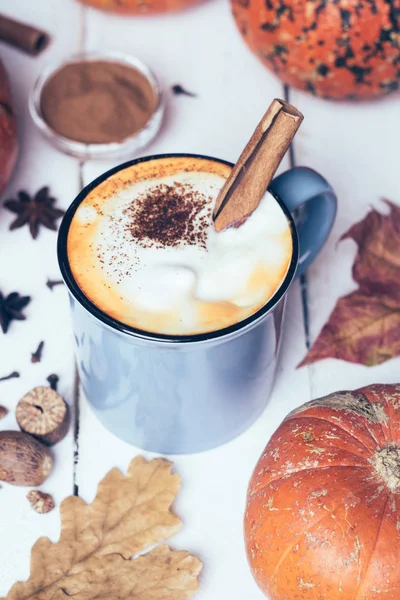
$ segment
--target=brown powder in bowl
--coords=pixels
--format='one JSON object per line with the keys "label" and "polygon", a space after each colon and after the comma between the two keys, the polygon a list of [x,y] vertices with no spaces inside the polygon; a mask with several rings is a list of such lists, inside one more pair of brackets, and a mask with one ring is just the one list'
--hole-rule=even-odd
{"label": "brown powder in bowl", "polygon": [[151,85],[144,74],[136,69],[118,62],[94,60],[67,64],[50,77],[43,89],[41,96],[41,110],[43,118],[55,132],[69,139],[86,144],[99,144],[120,142],[141,130],[146,124],[156,109],[156,98]]}

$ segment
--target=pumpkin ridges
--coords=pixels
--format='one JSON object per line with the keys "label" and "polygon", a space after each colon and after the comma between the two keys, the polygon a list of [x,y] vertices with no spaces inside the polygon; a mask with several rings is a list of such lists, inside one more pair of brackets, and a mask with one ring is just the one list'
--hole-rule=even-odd
{"label": "pumpkin ridges", "polygon": [[[263,454],[254,472],[250,486],[255,489],[273,480],[307,468],[341,465],[350,464],[353,468],[356,459],[358,465],[362,467],[369,466],[368,458],[372,458],[377,448],[376,444],[372,449],[365,449],[363,455],[361,453],[363,446],[345,428],[341,428],[325,419],[315,417],[316,413],[314,408],[314,415],[308,419],[302,418],[305,413],[301,413],[302,417],[295,422],[291,416],[280,427],[279,434],[272,437]],[[350,454],[353,450],[356,458]],[[258,483],[253,484],[254,477]],[[295,454],[293,448],[297,449]]]}
{"label": "pumpkin ridges", "polygon": [[[335,514],[335,509],[339,507],[339,500],[336,505],[333,507],[332,511],[325,513],[327,514],[322,514],[321,518],[319,519],[310,526],[308,524],[304,529],[304,531],[300,533],[299,537],[306,534],[312,534],[314,528],[321,524],[321,522]],[[289,553],[298,542],[298,540],[294,538],[292,546],[288,546],[283,555],[277,562],[277,563],[270,579],[270,583],[272,584],[284,559],[289,555]]]}
{"label": "pumpkin ridges", "polygon": [[[324,421],[330,424],[339,429],[359,443],[364,448],[370,453],[373,453],[373,448],[369,448],[360,438],[356,436],[354,432],[350,431],[342,426],[341,424],[339,425],[335,420],[334,422],[326,418],[320,417],[315,415],[311,416],[308,415],[303,417],[301,414],[294,417],[297,421],[302,418],[309,420],[314,419],[320,421]],[[371,434],[371,438],[374,442],[376,448],[377,443]]]}
{"label": "pumpkin ridges", "polygon": [[365,392],[365,387],[351,391],[347,390],[341,390],[325,396],[310,401],[292,411],[288,417],[289,419],[294,415],[311,414],[313,408],[326,409],[334,414],[338,412],[343,412],[351,418],[350,420],[354,422],[354,418],[361,419],[363,423],[378,424],[388,419],[381,402],[371,401]]}
{"label": "pumpkin ridges", "polygon": [[[368,571],[364,581],[364,588],[368,589],[368,583],[370,589],[377,588],[376,581],[384,582],[386,589],[380,594],[375,595],[378,598],[383,597],[392,600],[398,600],[400,593],[400,558],[399,543],[398,516],[400,512],[398,505],[399,495],[390,495],[383,515],[379,532],[377,538],[373,555],[373,560],[370,561]],[[368,596],[361,596],[359,600],[370,600]]]}
{"label": "pumpkin ridges", "polygon": [[[371,475],[371,468],[367,465],[364,467],[354,467],[350,465],[333,465],[330,467],[318,467],[303,469],[295,471],[288,475],[282,475],[276,479],[270,480],[261,487],[258,488],[250,493],[250,488],[247,495],[247,504],[260,500],[262,496],[265,496],[268,487],[273,484],[280,483],[282,480],[287,479],[295,480],[298,473],[301,478],[313,471],[318,471],[324,469],[327,471],[330,468],[334,469],[335,471],[339,469],[355,470],[358,472],[362,469],[368,472],[368,477],[365,478],[366,481]],[[354,474],[349,471],[343,478],[335,476],[335,482],[345,483],[349,479],[353,478]],[[292,481],[293,485],[296,486],[297,481]],[[376,483],[371,483],[371,485],[376,487]]]}
{"label": "pumpkin ridges", "polygon": [[[332,511],[327,513],[326,515],[322,515],[321,519],[314,523],[309,527],[305,528],[303,535],[308,534],[312,535],[312,533],[317,526],[320,526],[324,519],[332,518],[332,516],[336,514],[336,509],[339,508],[339,502],[333,507]],[[279,560],[275,568],[274,574],[273,574],[269,582],[273,583],[274,578],[279,569],[282,565],[282,560]],[[290,550],[296,545],[296,539],[291,548],[288,548],[283,558],[286,558],[289,554]],[[389,499],[387,498],[384,505],[382,512],[382,518],[384,513]],[[367,560],[367,565],[363,579],[364,581],[367,571],[370,560]],[[380,526],[379,524],[377,539],[379,535]],[[374,549],[373,548],[370,558],[372,558],[373,553]],[[357,597],[353,600],[357,600]]]}
{"label": "pumpkin ridges", "polygon": [[365,585],[369,568],[372,563],[372,559],[377,546],[378,541],[379,537],[382,527],[384,517],[388,503],[390,499],[388,495],[382,511],[381,516],[377,530],[374,543],[369,557],[367,563],[366,571],[363,580],[360,584],[356,591],[356,594],[354,600],[360,600],[360,593]]}
{"label": "pumpkin ridges", "polygon": [[[267,482],[261,487],[259,487],[255,490],[249,488],[247,496],[247,504],[253,503],[266,495],[266,488],[273,485],[280,484],[284,481],[290,481],[293,486],[296,487],[300,484],[296,481],[296,477],[298,474],[302,481],[305,477],[312,476],[317,474],[311,472],[325,471],[328,476],[330,476],[328,470],[330,469],[335,471],[334,476],[335,483],[340,483],[344,484],[347,480],[354,478],[354,474],[352,474],[350,470],[356,471],[359,476],[362,477],[361,470],[366,471],[366,477],[362,480],[365,487],[365,482],[370,481],[369,486],[377,488],[377,478],[371,469],[371,465],[362,466],[342,465],[334,465],[326,467],[317,467],[297,470],[287,475],[283,475]],[[343,477],[339,476],[343,471]]]}
{"label": "pumpkin ridges", "polygon": [[377,384],[363,388],[365,395],[371,400],[369,401],[379,402],[384,405],[386,413],[388,414],[388,419],[385,425],[386,428],[384,434],[387,441],[396,441],[400,444],[400,423],[398,424],[400,416],[400,386],[387,385],[383,384]]}
{"label": "pumpkin ridges", "polygon": [[[301,410],[297,416],[311,417],[315,415],[319,418],[322,418],[334,425],[341,426],[344,420],[347,427],[344,427],[348,433],[357,439],[364,440],[364,442],[372,452],[379,446],[383,445],[387,441],[380,425],[382,421],[387,421],[388,417],[380,403],[371,402],[361,390],[354,390],[353,392],[345,391],[336,392],[327,397],[323,397],[305,404],[297,410]],[[348,398],[354,396],[352,405],[347,406]],[[293,415],[296,416],[296,411],[293,411],[289,418]]]}
{"label": "pumpkin ridges", "polygon": [[[246,514],[246,529],[247,551],[250,563],[258,565],[263,564],[266,568],[258,573],[258,582],[266,593],[273,599],[304,597],[295,595],[283,595],[284,585],[282,576],[274,590],[271,584],[271,572],[278,561],[277,552],[281,553],[289,544],[296,550],[296,539],[300,549],[288,556],[289,564],[280,566],[279,574],[285,573],[288,578],[296,564],[301,564],[306,554],[310,558],[305,561],[306,566],[299,577],[306,583],[311,581],[320,572],[327,584],[332,574],[332,590],[336,584],[335,577],[340,560],[319,566],[319,571],[313,573],[311,556],[318,562],[319,553],[324,550],[325,539],[328,547],[331,539],[343,539],[343,557],[350,556],[355,544],[365,545],[368,541],[369,532],[362,530],[363,517],[374,513],[379,505],[386,503],[387,495],[385,491],[378,497],[372,500],[370,506],[363,506],[361,499],[366,488],[367,495],[373,497],[376,486],[373,481],[365,488],[365,477],[359,473],[356,487],[352,489],[349,476],[339,482],[341,489],[353,492],[351,497],[360,498],[354,505],[346,508],[343,498],[347,496],[344,492],[331,498],[329,493],[324,494],[324,487],[320,485],[313,498],[312,478],[302,482],[300,487],[293,487],[288,479],[284,488],[278,486],[275,495],[273,490],[265,494],[265,500],[273,499],[272,503],[268,502],[261,508],[261,503],[249,502],[249,514]],[[308,600],[318,600],[322,597],[332,600],[337,597],[329,594],[330,590],[322,586],[313,590],[309,589],[304,596]],[[338,597],[353,600],[353,596],[346,594],[345,580],[353,570],[356,563],[350,560],[349,564],[343,566],[343,593]],[[306,514],[300,511],[300,507],[296,505],[296,500],[302,498],[305,489],[309,490],[309,504],[305,502]],[[249,528],[252,519],[256,523],[251,534]],[[362,511],[361,516],[347,516],[359,512],[359,506]],[[252,542],[257,552],[252,559]],[[353,532],[351,526],[353,521],[358,524]],[[316,507],[326,505],[326,511]],[[326,596],[319,595],[321,591],[326,592]],[[273,531],[278,532],[278,537],[273,535]],[[298,589],[296,583],[292,590]],[[331,480],[337,480],[333,474]],[[257,510],[261,511],[257,519]],[[265,518],[260,520],[262,513]],[[328,483],[325,491],[329,490]]]}
{"label": "pumpkin ridges", "polygon": [[[382,394],[384,391],[384,386],[376,384],[378,386],[369,386],[362,388],[358,391],[364,395],[368,399],[371,404],[377,404],[383,407],[384,412],[388,415],[387,408],[388,410],[388,404],[386,401],[382,401]],[[381,421],[379,425],[384,442],[380,441],[380,445],[387,444],[390,442],[391,438],[389,426],[389,417],[385,420]],[[379,396],[375,396],[376,392],[379,392]],[[376,387],[376,391],[374,388]]]}
{"label": "pumpkin ridges", "polygon": [[343,465],[338,464],[336,465],[326,465],[295,470],[291,472],[277,476],[276,478],[270,479],[263,485],[253,492],[248,498],[253,498],[253,495],[257,495],[261,492],[272,483],[278,482],[286,478],[289,478],[297,473],[303,473],[311,471],[317,471],[340,468],[341,469],[348,469],[357,470],[362,469],[367,470],[369,469],[368,465],[363,466]]}
{"label": "pumpkin ridges", "polygon": [[[387,432],[386,437],[390,440],[396,440],[400,443],[400,426],[396,424],[399,419],[400,415],[400,410],[391,402],[387,400],[384,400],[385,406],[386,411],[389,417],[387,425]],[[373,390],[371,393],[375,395],[377,392]],[[399,395],[399,406],[400,404],[400,392]]]}

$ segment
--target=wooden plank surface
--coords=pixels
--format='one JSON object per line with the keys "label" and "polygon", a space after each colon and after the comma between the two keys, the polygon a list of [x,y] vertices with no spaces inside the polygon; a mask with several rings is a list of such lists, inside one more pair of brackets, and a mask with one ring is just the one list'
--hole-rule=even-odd
{"label": "wooden plank surface", "polygon": [[[21,187],[31,192],[48,183],[62,207],[67,207],[82,185],[115,164],[109,161],[89,162],[80,167],[79,162],[56,151],[40,138],[28,116],[27,95],[39,73],[48,63],[81,50],[129,52],[141,58],[160,76],[168,102],[166,123],[158,139],[141,153],[196,152],[235,161],[271,99],[284,94],[281,84],[261,66],[247,50],[236,31],[226,0],[212,0],[187,13],[146,19],[113,16],[81,7],[71,0],[37,0],[33,2],[0,0],[0,11],[41,26],[54,35],[54,42],[40,58],[32,59],[2,45],[0,53],[11,76],[18,110],[22,150],[17,170],[4,198],[12,197]],[[242,518],[247,481],[254,465],[267,440],[289,410],[315,396],[376,381],[397,381],[398,358],[372,370],[330,359],[299,370],[295,368],[306,352],[303,313],[299,282],[290,291],[280,363],[274,392],[265,413],[250,429],[235,440],[215,450],[192,456],[171,457],[183,479],[183,488],[174,508],[184,521],[184,529],[171,541],[176,548],[187,548],[200,556],[205,564],[198,600],[216,600],[224,597],[258,599],[263,597],[253,582],[245,560],[242,536]],[[356,247],[349,241],[336,245],[341,234],[373,206],[380,206],[381,195],[400,203],[397,142],[400,131],[399,97],[392,97],[381,102],[356,105],[325,102],[290,90],[290,99],[306,116],[295,145],[294,162],[314,167],[329,179],[339,195],[339,215],[331,238],[307,276],[307,290],[310,340],[314,340],[338,298],[354,288],[350,270]],[[22,378],[0,384],[1,402],[12,410],[0,428],[16,428],[13,411],[20,396],[34,385],[43,384],[50,371],[60,374],[60,392],[72,403],[74,376],[72,340],[66,290],[58,286],[52,293],[45,285],[47,278],[58,279],[55,251],[56,235],[44,230],[34,243],[25,229],[10,233],[7,228],[13,216],[0,209],[0,289],[6,293],[15,290],[32,295],[26,323],[14,323],[7,336],[0,335],[0,376],[18,368]],[[141,451],[115,438],[95,418],[85,399],[81,396],[79,424],[79,460],[74,478],[74,431],[56,449],[56,470],[42,489],[52,492],[57,503],[74,491],[74,480],[83,498],[91,501],[99,481],[113,465],[125,470],[132,457]],[[48,516],[36,515],[25,500],[26,490],[4,485],[0,491],[0,537],[7,542],[0,545],[0,595],[5,593],[14,581],[27,577],[31,544],[42,534],[56,539],[59,531],[58,509]],[[42,338],[46,343],[41,364],[30,364],[30,354]],[[172,95],[171,86],[178,83],[198,95],[194,98]],[[290,166],[287,158],[281,168]]]}
{"label": "wooden plank surface", "polygon": [[[25,312],[27,318],[26,322],[13,322],[6,336],[0,332],[0,377],[14,370],[20,371],[21,377],[0,384],[0,403],[9,408],[9,414],[1,423],[1,429],[16,429],[15,407],[20,397],[36,385],[47,385],[46,377],[55,371],[60,377],[59,391],[69,403],[73,403],[74,370],[72,337],[68,312],[67,291],[60,286],[51,291],[46,286],[47,279],[60,279],[56,256],[56,232],[42,229],[36,241],[32,240],[27,227],[11,232],[7,229],[14,215],[0,207],[0,289],[5,293],[16,291],[33,297]],[[27,99],[34,82],[46,65],[78,49],[81,37],[79,5],[61,0],[30,2],[21,0],[11,2],[0,2],[0,10],[15,18],[36,24],[50,32],[54,37],[52,44],[40,57],[32,58],[4,45],[0,44],[0,55],[10,75],[18,119],[21,153],[13,178],[4,195],[4,199],[13,197],[20,188],[34,194],[42,185],[49,185],[60,206],[66,208],[78,191],[79,179],[79,166],[76,161],[56,151],[39,135],[28,113]],[[3,484],[0,493],[0,596],[4,594],[16,580],[26,578],[29,572],[30,547],[41,534],[56,539],[59,531],[59,508],[46,515],[38,515],[31,508],[26,497],[27,489]],[[55,465],[53,473],[41,488],[53,495],[57,504],[73,491],[73,472],[74,442],[72,428],[67,437],[54,449]],[[31,364],[31,354],[41,340],[45,341],[42,362]]]}

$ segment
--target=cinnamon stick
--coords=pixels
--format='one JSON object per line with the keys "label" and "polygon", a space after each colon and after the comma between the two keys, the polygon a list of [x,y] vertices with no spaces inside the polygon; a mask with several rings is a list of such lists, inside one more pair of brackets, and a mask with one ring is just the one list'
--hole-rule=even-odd
{"label": "cinnamon stick", "polygon": [[3,15],[0,15],[0,40],[13,46],[31,55],[37,55],[48,45],[50,38],[47,33],[32,26],[24,24],[9,18]]}
{"label": "cinnamon stick", "polygon": [[217,232],[231,226],[240,226],[257,207],[302,121],[304,117],[296,108],[280,99],[275,99],[266,112],[240,156],[230,175],[226,181],[218,196],[214,210],[214,226]]}

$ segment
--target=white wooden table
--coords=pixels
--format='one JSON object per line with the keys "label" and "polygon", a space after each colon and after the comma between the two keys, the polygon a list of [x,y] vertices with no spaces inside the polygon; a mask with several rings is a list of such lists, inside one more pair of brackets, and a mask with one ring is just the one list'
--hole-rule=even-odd
{"label": "white wooden table", "polygon": [[[242,516],[248,478],[268,438],[289,410],[310,399],[338,389],[352,388],[375,382],[395,382],[399,380],[399,358],[372,369],[329,359],[298,371],[296,367],[327,318],[337,298],[355,288],[350,272],[356,246],[350,241],[336,245],[341,234],[373,206],[384,209],[380,196],[400,203],[399,164],[400,96],[394,96],[375,103],[348,104],[324,102],[293,90],[286,90],[290,101],[304,113],[305,120],[294,146],[294,162],[318,169],[335,187],[339,200],[338,216],[331,238],[308,273],[302,291],[298,282],[291,288],[281,357],[273,395],[262,417],[239,438],[221,447],[199,455],[172,457],[184,483],[174,508],[184,521],[183,530],[171,540],[173,546],[195,552],[205,563],[198,600],[261,599],[262,595],[251,578],[246,562],[242,537]],[[41,55],[34,59],[1,44],[0,53],[11,78],[18,115],[21,144],[19,163],[3,199],[13,197],[20,188],[33,193],[46,184],[66,209],[81,187],[114,164],[107,162],[81,163],[54,150],[37,132],[28,113],[27,98],[34,81],[47,64],[83,50],[115,50],[135,54],[155,70],[165,87],[168,103],[167,119],[161,135],[144,153],[197,152],[234,161],[272,98],[284,96],[285,90],[278,80],[263,68],[245,46],[236,30],[227,0],[210,0],[189,12],[163,17],[141,18],[116,17],[83,7],[73,0],[0,0],[0,12],[42,27],[53,35],[53,44]],[[60,377],[59,391],[74,409],[73,424],[67,438],[55,447],[56,467],[42,489],[53,494],[58,506],[63,498],[76,492],[89,502],[95,494],[97,483],[113,465],[124,470],[139,450],[115,438],[97,421],[85,399],[76,394],[73,346],[66,289],[61,285],[51,291],[45,286],[47,278],[60,279],[56,258],[56,233],[42,229],[36,242],[31,239],[27,228],[8,232],[12,214],[2,208],[0,212],[0,289],[5,293],[15,291],[32,296],[25,322],[13,322],[7,335],[0,334],[0,377],[18,369],[22,377],[0,383],[0,403],[11,409],[0,429],[16,428],[14,409],[19,398],[32,387],[46,383],[46,376],[55,371]],[[28,577],[30,548],[41,534],[56,540],[59,534],[59,508],[47,515],[37,515],[29,506],[24,489],[3,485],[0,494],[0,595],[5,595],[13,582]],[[41,363],[31,364],[30,355],[42,339],[46,342]],[[173,96],[169,89],[178,82],[199,97]]]}

